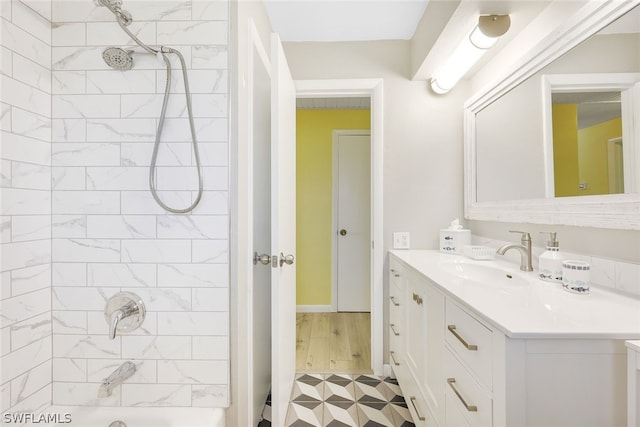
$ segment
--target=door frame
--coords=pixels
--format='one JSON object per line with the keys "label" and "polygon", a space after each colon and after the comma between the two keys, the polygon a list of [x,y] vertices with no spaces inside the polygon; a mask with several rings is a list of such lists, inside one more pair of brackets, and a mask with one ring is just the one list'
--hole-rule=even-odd
{"label": "door frame", "polygon": [[[371,366],[375,375],[383,375],[383,342],[384,338],[383,327],[384,306],[383,301],[383,280],[384,264],[383,241],[383,79],[328,79],[326,80],[294,80],[296,88],[296,96],[300,98],[339,97],[359,97],[366,96],[371,98],[371,189],[371,235],[372,241],[371,266]],[[334,300],[332,295],[332,306]]]}
{"label": "door frame", "polygon": [[[338,263],[338,236],[337,232],[338,226],[338,205],[337,201],[339,185],[338,179],[338,153],[337,138],[340,136],[369,136],[370,153],[370,159],[372,156],[371,131],[368,129],[351,129],[339,130],[337,129],[332,132],[332,218],[332,277],[332,290],[331,307],[333,312],[338,312],[338,271],[337,267]],[[373,191],[372,182],[374,182],[371,175],[369,184],[371,193]],[[372,196],[369,208],[370,214],[373,208],[372,204],[373,198]],[[370,310],[373,311],[373,306]]]}

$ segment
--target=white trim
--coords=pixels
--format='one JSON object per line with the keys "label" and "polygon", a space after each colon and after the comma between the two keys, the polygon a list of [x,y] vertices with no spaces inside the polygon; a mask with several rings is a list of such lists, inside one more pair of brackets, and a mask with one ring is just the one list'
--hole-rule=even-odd
{"label": "white trim", "polygon": [[[337,267],[338,263],[338,205],[337,201],[339,188],[338,173],[338,153],[336,141],[337,137],[346,135],[359,136],[371,136],[370,130],[333,130],[332,135],[332,254],[331,252],[332,264],[331,268],[332,286],[331,305],[334,313],[338,311],[338,271]],[[372,175],[370,178],[370,188],[373,195],[372,180]],[[370,212],[372,212],[373,207],[371,203],[369,207]],[[371,172],[373,176],[373,169]]]}
{"label": "white trim", "polygon": [[384,264],[383,241],[383,137],[384,133],[383,124],[383,79],[343,79],[335,80],[301,80],[295,81],[298,97],[370,96],[371,100],[371,143],[372,153],[371,157],[372,165],[372,212],[371,235],[373,239],[371,281],[371,365],[375,375],[383,375],[383,342],[384,338],[383,321],[384,310],[383,301],[383,282]]}
{"label": "white trim", "polygon": [[297,305],[296,308],[296,312],[301,313],[315,313],[334,312],[332,305]]}
{"label": "white trim", "polygon": [[[619,17],[640,4],[640,0],[624,0],[603,2],[595,1],[588,2],[585,6],[562,26],[544,39],[514,67],[510,69],[490,87],[480,92],[464,104],[464,211],[466,219],[508,222],[520,222],[640,230],[640,193],[617,195],[535,199],[512,201],[478,202],[476,188],[475,115],[485,107],[504,95],[532,75]],[[633,132],[639,142],[640,126],[636,125]],[[633,96],[634,102],[640,97],[635,88]],[[636,150],[636,162],[638,159],[640,150]]]}

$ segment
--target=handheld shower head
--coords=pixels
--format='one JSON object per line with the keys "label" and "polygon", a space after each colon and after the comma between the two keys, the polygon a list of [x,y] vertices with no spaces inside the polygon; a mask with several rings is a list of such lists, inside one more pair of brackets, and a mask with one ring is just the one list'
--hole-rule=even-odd
{"label": "handheld shower head", "polygon": [[133,66],[133,62],[132,51],[125,51],[124,49],[115,47],[109,47],[103,51],[103,58],[106,63],[112,68],[123,71],[130,70]]}

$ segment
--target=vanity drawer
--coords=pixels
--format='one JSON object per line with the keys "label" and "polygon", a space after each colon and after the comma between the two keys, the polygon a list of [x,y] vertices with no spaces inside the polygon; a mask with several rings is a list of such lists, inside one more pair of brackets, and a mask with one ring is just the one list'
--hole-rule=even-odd
{"label": "vanity drawer", "polygon": [[[445,370],[446,376],[445,410],[447,415],[446,422],[446,426],[457,427],[460,425],[468,425],[474,427],[484,427],[491,426],[493,421],[492,416],[493,411],[492,404],[492,399],[488,391],[478,383],[465,367],[461,363],[450,351],[447,351]],[[466,422],[462,424],[458,423],[462,417]]]}
{"label": "vanity drawer", "polygon": [[445,339],[450,347],[470,369],[475,376],[490,389],[492,389],[492,359],[493,355],[492,348],[492,331],[486,327],[472,316],[447,299],[446,303],[445,326]]}
{"label": "vanity drawer", "polygon": [[396,286],[401,289],[402,285],[403,273],[404,273],[403,269],[398,261],[391,257],[389,264],[389,272],[390,284]]}
{"label": "vanity drawer", "polygon": [[405,392],[405,389],[402,389],[403,395],[405,397],[406,403],[414,423],[418,427],[438,427],[436,420],[431,411],[428,405],[414,382],[409,382],[410,385]]}

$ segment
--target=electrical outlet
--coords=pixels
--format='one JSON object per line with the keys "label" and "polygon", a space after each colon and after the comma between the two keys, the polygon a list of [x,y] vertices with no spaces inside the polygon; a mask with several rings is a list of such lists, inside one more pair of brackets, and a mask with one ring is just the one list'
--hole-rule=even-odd
{"label": "electrical outlet", "polygon": [[393,235],[393,248],[396,249],[409,249],[410,247],[410,233],[408,232],[394,232]]}

